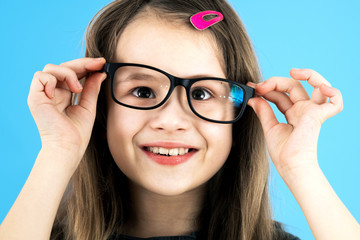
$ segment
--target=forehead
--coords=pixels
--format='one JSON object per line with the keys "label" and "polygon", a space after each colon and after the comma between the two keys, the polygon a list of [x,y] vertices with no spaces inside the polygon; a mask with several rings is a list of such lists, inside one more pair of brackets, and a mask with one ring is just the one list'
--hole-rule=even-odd
{"label": "forehead", "polygon": [[116,49],[116,61],[120,62],[139,63],[153,66],[161,69],[179,77],[192,77],[196,75],[210,75],[220,77],[225,77],[220,57],[220,53],[214,39],[210,33],[205,31],[198,31],[176,21],[166,21],[166,16],[162,19],[156,16],[150,15],[146,15],[137,18],[130,23],[121,34]]}

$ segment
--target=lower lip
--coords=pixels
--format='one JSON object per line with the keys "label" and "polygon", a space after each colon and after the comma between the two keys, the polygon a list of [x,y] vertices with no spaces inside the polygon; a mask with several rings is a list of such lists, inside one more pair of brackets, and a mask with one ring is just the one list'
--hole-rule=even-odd
{"label": "lower lip", "polygon": [[185,162],[197,152],[194,150],[191,151],[183,155],[173,156],[167,156],[156,154],[153,153],[144,149],[143,150],[148,157],[152,160],[159,164],[164,165],[177,165]]}

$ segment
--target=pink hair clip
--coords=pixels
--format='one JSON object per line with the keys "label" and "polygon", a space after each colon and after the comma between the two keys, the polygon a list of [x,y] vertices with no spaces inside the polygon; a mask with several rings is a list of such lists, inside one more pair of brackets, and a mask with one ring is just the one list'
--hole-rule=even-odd
{"label": "pink hair clip", "polygon": [[[223,14],[219,13],[221,12],[208,10],[207,11],[203,11],[191,16],[190,21],[195,28],[199,30],[203,30],[223,20]],[[207,21],[202,18],[207,15],[217,15],[216,17]]]}

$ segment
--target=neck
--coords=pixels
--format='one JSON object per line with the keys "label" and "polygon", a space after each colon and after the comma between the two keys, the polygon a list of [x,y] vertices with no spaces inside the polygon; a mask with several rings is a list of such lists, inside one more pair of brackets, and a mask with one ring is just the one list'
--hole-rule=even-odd
{"label": "neck", "polygon": [[205,190],[205,185],[176,196],[163,196],[149,191],[135,184],[130,185],[132,206],[131,217],[125,227],[125,234],[131,236],[140,237],[167,236],[186,235],[198,230],[197,219],[200,213],[202,207]]}

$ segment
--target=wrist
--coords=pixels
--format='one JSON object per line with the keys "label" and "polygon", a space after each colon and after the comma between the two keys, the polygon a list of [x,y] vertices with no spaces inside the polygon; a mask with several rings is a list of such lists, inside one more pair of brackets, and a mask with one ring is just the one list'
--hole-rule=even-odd
{"label": "wrist", "polygon": [[288,186],[290,188],[294,185],[300,184],[309,180],[309,179],[314,177],[323,175],[323,174],[318,163],[316,158],[312,157],[310,158],[293,160],[292,162],[297,163],[295,164],[278,167],[277,170],[279,174],[284,181]]}
{"label": "wrist", "polygon": [[296,199],[306,193],[310,190],[315,189],[317,185],[322,185],[327,181],[320,167],[316,161],[311,164],[306,164],[279,173],[281,177]]}
{"label": "wrist", "polygon": [[61,171],[70,176],[74,173],[77,167],[81,160],[82,155],[77,152],[70,149],[65,148],[61,147],[62,148],[46,145],[48,146],[43,146],[39,153],[35,164],[40,164],[47,167],[59,172]]}

